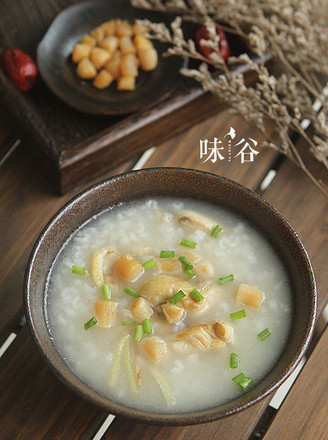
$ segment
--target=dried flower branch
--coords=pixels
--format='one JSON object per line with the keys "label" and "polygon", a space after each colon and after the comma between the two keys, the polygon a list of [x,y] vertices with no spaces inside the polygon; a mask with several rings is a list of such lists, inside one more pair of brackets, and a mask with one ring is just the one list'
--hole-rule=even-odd
{"label": "dried flower branch", "polygon": [[[163,24],[154,24],[148,21],[144,21],[151,37],[170,44],[168,53],[198,60],[202,63],[198,69],[182,69],[182,74],[193,78],[200,83],[204,90],[219,94],[221,100],[229,104],[232,112],[241,115],[265,133],[265,120],[275,120],[276,126],[272,136],[263,146],[269,146],[284,154],[303,169],[308,176],[328,199],[328,188],[314,177],[304,163],[301,155],[291,140],[291,131],[296,132],[306,140],[312,155],[328,169],[328,112],[327,93],[322,93],[321,81],[328,78],[328,65],[327,61],[328,45],[328,3],[324,0],[178,0],[130,0],[134,6],[174,13],[177,17],[171,24],[170,30]],[[262,60],[259,65],[245,53],[237,57],[230,57],[226,64],[219,55],[213,52],[208,59],[198,52],[193,41],[185,38],[181,28],[181,20],[189,20],[206,26],[211,39],[201,42],[209,48],[217,48],[219,38],[214,28],[217,22],[222,29],[238,35],[246,41],[248,48]],[[258,82],[254,87],[247,87],[243,75],[231,75],[229,68],[237,63],[246,63],[250,70],[257,72]],[[279,70],[273,74],[269,72],[264,62],[266,53],[270,53],[278,63]],[[312,127],[311,136],[305,131],[303,119],[308,119]],[[218,73],[214,79],[208,69],[208,64],[213,65]]]}

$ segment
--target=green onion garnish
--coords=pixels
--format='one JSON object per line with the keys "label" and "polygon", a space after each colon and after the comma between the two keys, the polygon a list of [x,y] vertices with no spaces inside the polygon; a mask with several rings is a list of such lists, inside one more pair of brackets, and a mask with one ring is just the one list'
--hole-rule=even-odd
{"label": "green onion garnish", "polygon": [[185,271],[187,275],[190,279],[194,279],[196,276],[196,274],[190,269],[185,269]]}
{"label": "green onion garnish", "polygon": [[147,318],[143,320],[143,330],[144,334],[152,334],[152,329],[151,322],[149,318]]}
{"label": "green onion garnish", "polygon": [[174,304],[175,304],[184,297],[186,296],[184,292],[181,290],[178,291],[178,292],[171,297],[170,296],[170,301]]}
{"label": "green onion garnish", "polygon": [[72,273],[80,274],[81,275],[85,275],[86,273],[86,269],[78,266],[73,265],[72,268]]}
{"label": "green onion garnish", "polygon": [[190,294],[196,301],[200,301],[204,300],[204,298],[199,291],[195,288],[190,292]]}
{"label": "green onion garnish", "polygon": [[197,243],[186,239],[182,239],[179,244],[190,248],[195,249],[197,244]]}
{"label": "green onion garnish", "polygon": [[210,237],[217,238],[218,234],[222,231],[222,227],[220,225],[216,225],[214,229],[212,231],[210,235],[212,236]]}
{"label": "green onion garnish", "polygon": [[97,324],[98,321],[97,320],[95,317],[92,317],[89,321],[84,324],[84,329],[86,330]]}
{"label": "green onion garnish", "polygon": [[182,256],[178,258],[184,265],[186,269],[192,269],[194,266],[186,257]]}
{"label": "green onion garnish", "polygon": [[175,251],[160,251],[160,258],[174,258],[175,254]]}
{"label": "green onion garnish", "polygon": [[250,386],[253,382],[254,381],[250,378],[245,378],[243,381],[238,384],[239,387],[243,390],[244,390]]}
{"label": "green onion garnish", "polygon": [[136,323],[136,322],[132,320],[130,321],[122,321],[121,324],[124,325],[135,325]]}
{"label": "green onion garnish", "polygon": [[238,385],[244,380],[245,380],[245,376],[243,372],[240,373],[236,376],[233,378],[232,379],[233,382]]}
{"label": "green onion garnish", "polygon": [[142,332],[143,328],[142,325],[138,325],[138,323],[135,328],[134,339],[135,341],[140,342],[140,341],[142,338]]}
{"label": "green onion garnish", "polygon": [[257,335],[258,340],[261,341],[267,337],[271,334],[271,330],[268,328],[267,328],[262,331],[262,332]]}
{"label": "green onion garnish", "polygon": [[135,298],[138,297],[139,293],[133,289],[127,286],[123,289],[124,291],[125,292],[131,296]]}
{"label": "green onion garnish", "polygon": [[232,352],[230,356],[230,368],[232,369],[234,369],[238,368],[239,364],[239,359],[237,354]]}
{"label": "green onion garnish", "polygon": [[103,297],[108,300],[111,298],[111,292],[108,284],[104,284],[103,283],[102,288]]}
{"label": "green onion garnish", "polygon": [[230,318],[233,320],[240,319],[246,317],[246,312],[243,308],[242,310],[240,310],[236,312],[230,314]]}
{"label": "green onion garnish", "polygon": [[142,266],[145,270],[150,268],[156,265],[156,263],[154,259],[153,258],[149,260],[142,264]]}
{"label": "green onion garnish", "polygon": [[253,380],[250,378],[245,377],[244,373],[241,372],[241,373],[236,376],[233,379],[232,377],[232,381],[236,384],[243,390],[244,390],[253,383]]}
{"label": "green onion garnish", "polygon": [[232,274],[229,275],[218,279],[218,283],[221,285],[228,281],[233,281],[234,279],[234,275]]}

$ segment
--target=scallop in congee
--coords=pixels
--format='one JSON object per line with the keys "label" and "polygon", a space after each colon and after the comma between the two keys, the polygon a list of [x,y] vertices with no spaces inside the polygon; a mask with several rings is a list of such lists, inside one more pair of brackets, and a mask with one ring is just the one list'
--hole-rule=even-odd
{"label": "scallop in congee", "polygon": [[81,227],[65,244],[53,265],[49,278],[46,301],[47,322],[54,344],[72,371],[83,381],[102,395],[112,400],[140,410],[166,413],[187,412],[209,408],[231,400],[250,389],[268,373],[280,357],[287,340],[291,322],[291,296],[288,278],[281,262],[268,242],[254,229],[237,215],[203,202],[160,198],[119,206],[100,214]]}

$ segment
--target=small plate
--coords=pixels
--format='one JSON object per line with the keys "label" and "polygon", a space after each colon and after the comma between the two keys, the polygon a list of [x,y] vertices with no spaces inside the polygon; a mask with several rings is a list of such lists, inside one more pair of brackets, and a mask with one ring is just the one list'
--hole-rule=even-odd
{"label": "small plate", "polygon": [[137,19],[146,18],[154,22],[168,22],[167,17],[160,13],[135,9],[127,0],[96,0],[76,4],[63,10],[54,20],[40,43],[38,47],[37,61],[40,74],[50,89],[62,100],[73,107],[84,112],[94,114],[122,114],[131,113],[152,106],[157,102],[163,99],[176,88],[181,78],[179,71],[186,62],[181,57],[173,56],[164,58],[160,55],[167,50],[167,45],[154,40],[154,45],[159,55],[158,67],[152,72],[140,72],[136,81],[136,87],[134,91],[116,91],[116,82],[106,89],[100,91],[92,85],[92,81],[81,80],[76,74],[76,66],[71,60],[71,55],[74,45],[79,42],[83,35],[104,22],[113,19],[124,19],[132,23]]}

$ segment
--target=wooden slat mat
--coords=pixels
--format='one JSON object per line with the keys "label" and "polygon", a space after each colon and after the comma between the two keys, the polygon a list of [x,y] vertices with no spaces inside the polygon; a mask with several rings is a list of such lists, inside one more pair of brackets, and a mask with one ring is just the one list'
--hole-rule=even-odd
{"label": "wooden slat mat", "polygon": [[326,440],[328,437],[328,398],[327,394],[328,384],[328,328],[326,328],[315,349],[300,374],[295,385],[293,387],[278,412],[273,422],[263,440],[289,439],[294,440]]}

